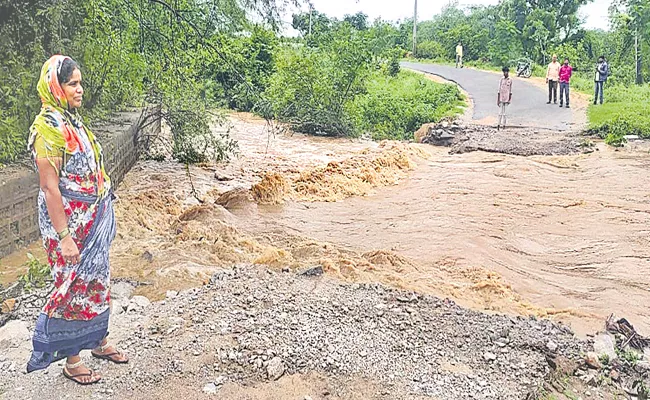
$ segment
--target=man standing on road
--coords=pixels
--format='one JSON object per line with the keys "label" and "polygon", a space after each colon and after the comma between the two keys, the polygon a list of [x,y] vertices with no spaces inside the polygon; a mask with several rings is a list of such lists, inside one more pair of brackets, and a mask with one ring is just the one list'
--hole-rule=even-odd
{"label": "man standing on road", "polygon": [[509,67],[505,66],[502,69],[504,77],[500,79],[499,86],[497,101],[497,104],[500,109],[498,120],[497,131],[501,127],[505,128],[506,124],[506,107],[510,104],[512,97],[512,80],[509,76]]}
{"label": "man standing on road", "polygon": [[459,42],[456,48],[456,68],[463,68],[463,47],[461,42]]}
{"label": "man standing on road", "polygon": [[595,76],[595,90],[594,105],[596,105],[600,94],[600,104],[603,105],[603,96],[604,84],[606,81],[609,74],[609,67],[606,61],[604,56],[600,56],[596,67]]}
{"label": "man standing on road", "polygon": [[552,99],[554,104],[557,104],[557,90],[559,78],[559,72],[561,67],[557,60],[557,55],[554,54],[552,57],[552,62],[548,65],[546,77],[546,82],[548,85],[548,100],[547,104],[550,104]]}
{"label": "man standing on road", "polygon": [[566,108],[570,108],[569,104],[570,100],[569,98],[570,92],[569,84],[572,73],[572,68],[569,64],[568,58],[565,58],[562,66],[559,71],[560,93],[560,107],[562,107],[565,99]]}

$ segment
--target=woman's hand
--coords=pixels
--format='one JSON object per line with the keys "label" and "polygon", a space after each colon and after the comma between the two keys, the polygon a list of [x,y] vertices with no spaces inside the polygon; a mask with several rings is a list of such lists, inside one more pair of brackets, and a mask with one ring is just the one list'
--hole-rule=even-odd
{"label": "woman's hand", "polygon": [[78,248],[76,244],[70,235],[68,235],[60,242],[61,252],[63,257],[67,264],[74,265],[79,264],[81,260],[80,253]]}

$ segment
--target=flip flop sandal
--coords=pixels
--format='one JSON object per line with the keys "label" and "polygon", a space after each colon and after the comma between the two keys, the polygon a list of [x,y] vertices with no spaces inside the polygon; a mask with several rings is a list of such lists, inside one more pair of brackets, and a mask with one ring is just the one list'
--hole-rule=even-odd
{"label": "flip flop sandal", "polygon": [[[112,357],[118,355],[123,355],[123,353],[119,351],[114,352],[107,354],[97,354],[93,351],[91,351],[91,355],[96,358],[109,361],[114,363],[117,364],[127,364],[129,360],[128,359],[124,360],[116,360]],[[107,344],[107,345],[98,347],[100,351],[103,352],[111,346]]]}
{"label": "flip flop sandal", "polygon": [[75,375],[71,375],[67,370],[69,369],[73,369],[77,368],[84,363],[81,361],[75,364],[66,364],[65,368],[63,369],[63,373],[64,377],[78,384],[83,386],[95,384],[101,381],[101,376],[98,379],[86,382],[76,379],[83,377],[91,377],[95,374],[93,370],[89,370],[89,372]]}

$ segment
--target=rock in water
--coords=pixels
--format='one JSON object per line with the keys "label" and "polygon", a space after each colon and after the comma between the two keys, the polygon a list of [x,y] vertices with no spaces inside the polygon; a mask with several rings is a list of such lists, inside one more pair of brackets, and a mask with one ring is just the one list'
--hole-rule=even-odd
{"label": "rock in water", "polygon": [[215,178],[219,181],[230,181],[234,179],[232,176],[226,175],[218,171],[216,171],[215,174]]}
{"label": "rock in water", "polygon": [[283,361],[280,357],[274,357],[269,363],[267,367],[267,375],[270,380],[277,380],[283,376],[285,372],[286,368]]}

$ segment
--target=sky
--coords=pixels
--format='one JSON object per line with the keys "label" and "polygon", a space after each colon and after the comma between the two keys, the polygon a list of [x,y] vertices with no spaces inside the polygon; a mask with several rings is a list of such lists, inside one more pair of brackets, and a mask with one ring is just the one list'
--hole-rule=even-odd
{"label": "sky", "polygon": [[[388,20],[394,21],[412,17],[414,9],[414,0],[404,0],[400,1],[392,0],[312,0],[315,9],[328,15],[340,18],[347,14],[354,14],[360,11],[365,13],[373,20],[378,17]],[[608,29],[608,9],[612,0],[595,0],[588,6],[583,8],[580,13],[585,19],[585,27],[592,28]],[[438,14],[448,0],[418,0],[418,8],[419,20],[431,19],[433,15]],[[497,4],[499,0],[460,0],[458,4],[462,6],[471,5],[492,5]],[[307,6],[303,6],[304,10],[307,11]]]}

